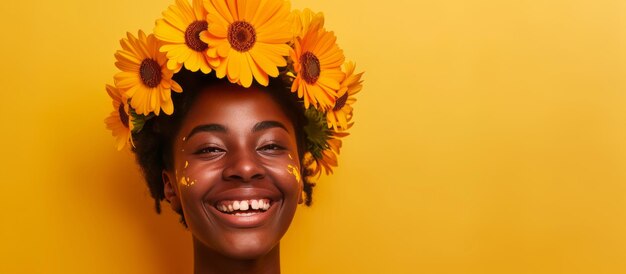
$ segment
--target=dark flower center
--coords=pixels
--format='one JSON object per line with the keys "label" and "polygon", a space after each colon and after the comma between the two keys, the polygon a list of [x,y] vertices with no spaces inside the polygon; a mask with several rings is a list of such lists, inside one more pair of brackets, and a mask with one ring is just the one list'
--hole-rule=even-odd
{"label": "dark flower center", "polygon": [[316,82],[319,77],[320,73],[320,63],[318,58],[311,52],[307,51],[300,57],[300,61],[302,68],[300,73],[302,77],[307,83],[312,84]]}
{"label": "dark flower center", "polygon": [[123,125],[127,128],[129,128],[129,117],[126,112],[124,108],[124,104],[120,104],[119,108],[118,109],[119,114],[120,118],[121,121]]}
{"label": "dark flower center", "polygon": [[147,58],[142,61],[140,68],[140,77],[144,84],[149,87],[153,88],[157,87],[160,83],[162,79],[161,70],[160,65],[153,59]]}
{"label": "dark flower center", "polygon": [[185,32],[185,42],[188,47],[193,50],[199,52],[206,50],[208,48],[208,44],[202,41],[199,36],[201,32],[207,30],[209,24],[205,21],[195,21],[190,24],[187,28]]}
{"label": "dark flower center", "polygon": [[333,111],[337,111],[344,107],[347,101],[348,97],[348,92],[345,93],[340,97],[336,100],[335,105],[333,109]]}
{"label": "dark flower center", "polygon": [[252,48],[256,41],[256,32],[253,26],[247,22],[243,21],[237,21],[232,23],[229,27],[228,32],[228,39],[230,43],[231,47],[240,52],[245,52]]}

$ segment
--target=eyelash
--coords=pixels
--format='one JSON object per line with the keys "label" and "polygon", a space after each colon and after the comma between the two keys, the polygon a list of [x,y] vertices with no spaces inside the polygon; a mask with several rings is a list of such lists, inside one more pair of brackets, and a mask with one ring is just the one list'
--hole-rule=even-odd
{"label": "eyelash", "polygon": [[[205,147],[198,150],[193,154],[197,155],[202,154],[211,154],[225,152],[225,150],[218,147],[212,146],[208,147]],[[261,151],[281,151],[286,149],[285,147],[275,144],[269,144],[263,146],[258,149]]]}
{"label": "eyelash", "polygon": [[208,147],[205,147],[200,149],[193,154],[209,154],[221,152],[224,152],[224,150],[218,147],[212,146]]}
{"label": "eyelash", "polygon": [[273,150],[271,151],[285,150],[285,148],[279,145],[275,144],[270,144],[263,146],[259,149],[262,150]]}

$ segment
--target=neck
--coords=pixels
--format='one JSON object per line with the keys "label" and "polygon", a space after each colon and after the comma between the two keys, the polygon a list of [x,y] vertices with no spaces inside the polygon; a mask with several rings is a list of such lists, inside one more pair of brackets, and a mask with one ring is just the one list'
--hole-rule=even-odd
{"label": "neck", "polygon": [[196,239],[193,239],[194,253],[194,274],[225,274],[223,273],[241,274],[245,273],[252,274],[280,274],[280,263],[279,246],[278,244],[268,253],[258,258],[252,259],[236,259],[224,256],[208,248]]}

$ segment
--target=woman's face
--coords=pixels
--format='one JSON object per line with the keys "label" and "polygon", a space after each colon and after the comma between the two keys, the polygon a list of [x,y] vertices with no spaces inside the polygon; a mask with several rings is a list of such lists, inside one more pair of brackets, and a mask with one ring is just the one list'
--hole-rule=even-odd
{"label": "woman's face", "polygon": [[280,107],[266,92],[273,92],[252,88],[245,89],[234,85],[221,85],[211,87],[199,94],[184,120],[173,144],[174,154],[174,171],[164,171],[166,196],[172,203],[173,207],[181,206],[187,224],[195,239],[210,250],[231,258],[250,259],[265,255],[277,245],[292,221],[301,194],[300,167],[297,150],[295,129]]}

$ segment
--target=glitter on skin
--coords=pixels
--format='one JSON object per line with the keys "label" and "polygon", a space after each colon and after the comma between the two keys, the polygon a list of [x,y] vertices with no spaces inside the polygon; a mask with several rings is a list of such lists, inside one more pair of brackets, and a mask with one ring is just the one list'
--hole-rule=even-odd
{"label": "glitter on skin", "polygon": [[[289,164],[287,167],[288,172],[291,174],[295,177],[297,182],[300,183],[301,178],[300,176],[300,172],[298,168],[293,165]],[[288,154],[288,156],[292,161],[293,159],[293,158],[291,154]]]}
{"label": "glitter on skin", "polygon": [[189,177],[183,176],[180,179],[180,184],[188,187],[191,186],[193,186],[196,182],[196,180],[191,181],[191,179]]}
{"label": "glitter on skin", "polygon": [[[190,177],[186,176],[185,177],[184,170],[183,169],[183,174],[180,179],[179,182],[180,184],[188,187],[194,185],[196,181],[196,180],[191,181]],[[185,160],[185,164],[184,169],[185,169],[189,166],[189,162]],[[178,170],[175,171],[175,176],[178,177]]]}
{"label": "glitter on skin", "polygon": [[189,182],[186,180],[185,176],[182,176],[180,180],[180,184],[185,186],[189,186]]}
{"label": "glitter on skin", "polygon": [[297,167],[294,166],[290,164],[287,167],[288,172],[293,175],[296,179],[296,180],[299,184],[301,180],[300,173]]}

